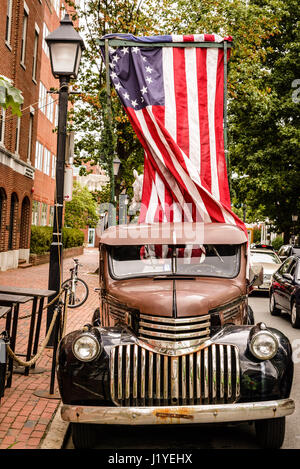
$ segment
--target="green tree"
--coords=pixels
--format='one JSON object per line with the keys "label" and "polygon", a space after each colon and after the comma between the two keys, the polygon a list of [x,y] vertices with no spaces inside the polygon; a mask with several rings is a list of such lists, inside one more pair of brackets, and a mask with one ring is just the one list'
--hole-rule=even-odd
{"label": "green tree", "polygon": [[95,227],[98,221],[99,217],[97,213],[97,203],[94,198],[92,194],[87,187],[83,187],[79,184],[75,182],[73,189],[72,200],[65,203],[65,215],[64,222],[66,227],[77,228]]}
{"label": "green tree", "polygon": [[232,118],[231,133],[231,153],[232,163],[239,174],[246,174],[250,177],[236,181],[236,190],[239,199],[245,200],[248,206],[254,209],[260,205],[262,216],[270,219],[278,232],[284,232],[284,243],[288,242],[292,229],[292,214],[298,214],[300,210],[299,190],[300,180],[299,141],[300,143],[299,100],[296,87],[300,88],[300,69],[299,12],[298,3],[293,0],[288,0],[284,2],[258,1],[253,2],[257,7],[267,4],[272,14],[278,18],[278,24],[276,34],[262,39],[261,48],[265,52],[264,68],[264,76],[256,81],[260,91],[266,93],[261,100],[256,100],[254,96],[247,96],[241,102],[242,106],[238,112],[237,108]]}
{"label": "green tree", "polygon": [[24,100],[21,91],[13,86],[10,80],[0,75],[0,106],[4,109],[10,108],[13,115],[21,116],[21,106]]}
{"label": "green tree", "polygon": [[[75,164],[80,165],[88,161],[92,164],[99,164],[109,173],[114,153],[118,156],[121,161],[120,171],[116,183],[116,191],[117,195],[124,187],[131,196],[131,185],[134,181],[133,172],[134,168],[141,172],[143,167],[144,153],[115,91],[111,87],[111,102],[113,117],[111,126],[106,91],[105,68],[99,44],[97,40],[106,34],[119,31],[137,34],[142,33],[147,35],[154,23],[146,12],[153,0],[146,0],[142,6],[142,0],[117,0],[111,1],[85,0],[80,6],[76,6],[76,14],[74,13],[73,20],[79,18],[84,35],[86,50],[83,55],[80,75],[75,88],[80,90],[79,95],[73,95],[74,106],[69,115],[71,128],[76,131],[77,139],[75,146]],[[73,0],[67,0],[70,6],[75,6]]]}

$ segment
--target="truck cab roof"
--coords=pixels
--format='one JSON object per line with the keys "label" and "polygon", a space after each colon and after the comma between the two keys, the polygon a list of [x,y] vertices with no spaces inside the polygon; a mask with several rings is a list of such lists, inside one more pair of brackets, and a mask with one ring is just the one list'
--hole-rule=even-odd
{"label": "truck cab roof", "polygon": [[113,246],[121,245],[165,244],[232,244],[242,244],[247,242],[247,238],[245,232],[237,226],[223,223],[176,222],[163,222],[165,223],[141,224],[127,224],[109,227],[101,236],[100,243]]}

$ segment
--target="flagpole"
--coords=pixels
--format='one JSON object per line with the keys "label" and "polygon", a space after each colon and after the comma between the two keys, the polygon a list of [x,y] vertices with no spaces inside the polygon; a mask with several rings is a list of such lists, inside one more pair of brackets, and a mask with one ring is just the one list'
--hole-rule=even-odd
{"label": "flagpole", "polygon": [[[108,226],[116,225],[115,214],[115,192],[114,171],[113,162],[114,158],[114,154],[111,154],[111,160],[109,169],[110,177],[110,200],[108,216]],[[109,71],[110,73],[109,60],[109,40],[105,38],[105,55],[106,77],[106,89],[107,99],[108,117],[111,134],[112,136],[112,116],[111,95],[110,82],[110,78]]]}
{"label": "flagpole", "polygon": [[227,172],[229,191],[231,194],[231,183],[230,164],[228,150],[228,133],[227,135],[228,130],[227,109],[227,82],[228,68],[227,51],[228,49],[226,40],[224,40],[224,97],[223,124],[224,130],[223,128],[224,138],[224,147],[225,157]]}

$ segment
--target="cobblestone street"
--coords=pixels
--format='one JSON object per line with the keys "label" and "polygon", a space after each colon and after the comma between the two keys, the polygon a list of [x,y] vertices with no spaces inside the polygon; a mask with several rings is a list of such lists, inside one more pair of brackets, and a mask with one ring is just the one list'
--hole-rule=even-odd
{"label": "cobblestone street", "polygon": [[[39,373],[31,373],[25,377],[23,373],[24,367],[14,368],[11,388],[6,388],[4,396],[1,400],[0,409],[0,449],[38,449],[46,435],[50,424],[60,403],[60,399],[36,397],[35,393],[39,390],[49,394],[52,358],[53,353],[52,348],[46,348],[37,363],[36,368]],[[68,311],[67,319],[66,332],[76,329],[90,320],[93,311],[98,305],[98,296],[94,289],[98,284],[98,276],[95,272],[98,266],[98,251],[94,248],[87,248],[79,258],[81,266],[79,270],[79,276],[89,285],[89,296],[87,302],[79,308]],[[48,289],[48,277],[49,263],[24,269],[11,270],[4,272],[0,272],[0,285],[44,289]],[[16,353],[20,355],[26,353],[30,321],[30,317],[22,318],[31,314],[31,301],[20,307],[16,346]],[[65,259],[63,264],[64,270],[64,279],[69,278],[69,270],[73,263],[72,259]],[[40,338],[41,344],[45,336],[46,310],[44,310]],[[0,323],[0,332],[5,329],[5,319],[1,318]],[[19,357],[24,360],[24,356]]]}

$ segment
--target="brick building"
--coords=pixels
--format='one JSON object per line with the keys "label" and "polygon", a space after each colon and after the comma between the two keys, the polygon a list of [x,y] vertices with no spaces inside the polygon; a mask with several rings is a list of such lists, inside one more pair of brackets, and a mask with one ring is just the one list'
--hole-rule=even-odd
{"label": "brick building", "polygon": [[47,93],[50,87],[58,87],[58,81],[53,78],[45,38],[49,33],[58,27],[63,11],[64,0],[0,0],[0,7],[0,74],[11,80],[12,84],[22,91],[24,99],[21,118],[12,115],[9,110],[5,112],[0,108],[0,271],[18,267],[20,261],[29,259],[30,234],[30,224],[48,225],[52,223],[55,183],[56,135],[53,131],[56,125],[58,108],[58,96]]}

